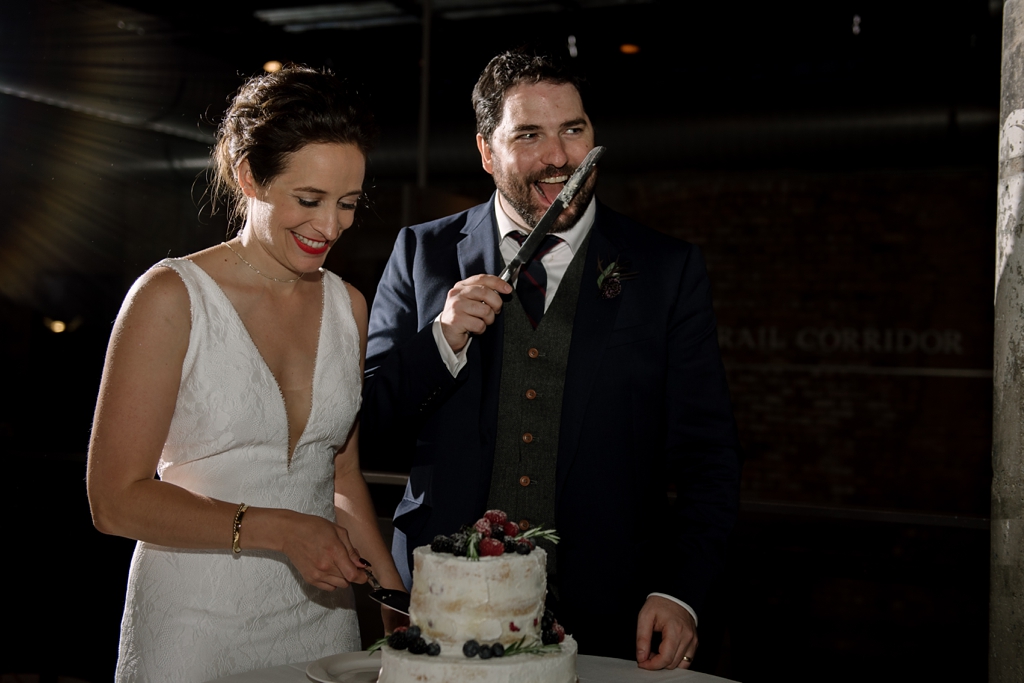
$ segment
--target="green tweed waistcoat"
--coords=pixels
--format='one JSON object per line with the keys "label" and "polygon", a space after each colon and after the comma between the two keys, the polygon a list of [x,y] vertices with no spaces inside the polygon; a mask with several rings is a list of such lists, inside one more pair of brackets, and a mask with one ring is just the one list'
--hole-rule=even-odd
{"label": "green tweed waistcoat", "polygon": [[[557,530],[555,516],[555,478],[564,382],[583,265],[589,240],[589,234],[576,252],[560,283],[553,299],[537,328],[533,330],[518,298],[514,296],[503,306],[504,329],[496,440],[488,507],[507,511],[510,521],[527,527],[540,525]],[[557,566],[553,544],[541,542],[547,552],[549,582],[555,580]]]}

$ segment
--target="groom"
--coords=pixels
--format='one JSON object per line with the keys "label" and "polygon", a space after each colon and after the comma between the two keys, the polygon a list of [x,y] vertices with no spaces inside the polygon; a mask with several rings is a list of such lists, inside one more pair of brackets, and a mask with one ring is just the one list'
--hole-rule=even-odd
{"label": "groom", "polygon": [[[505,509],[522,530],[540,524],[557,529],[562,542],[549,552],[549,600],[560,623],[577,639],[581,653],[634,658],[645,669],[688,667],[697,649],[696,626],[710,585],[721,569],[726,541],[738,509],[739,449],[719,350],[706,268],[697,248],[634,223],[594,200],[596,172],[553,226],[554,234],[520,273],[515,290],[496,277],[594,144],[594,132],[574,80],[548,58],[513,51],[493,58],[473,91],[482,166],[494,179],[497,191],[489,202],[452,216],[402,230],[380,284],[370,317],[361,441],[365,464],[411,472],[405,494],[396,511],[393,553],[407,585],[411,585],[411,550],[477,519],[489,508]],[[652,633],[661,633],[660,649],[652,648]]]}

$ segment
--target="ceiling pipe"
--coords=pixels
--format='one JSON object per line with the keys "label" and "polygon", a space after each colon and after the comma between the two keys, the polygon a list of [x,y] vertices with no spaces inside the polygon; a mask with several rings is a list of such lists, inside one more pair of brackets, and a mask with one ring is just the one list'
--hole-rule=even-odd
{"label": "ceiling pipe", "polygon": [[0,93],[11,96],[63,109],[116,124],[172,136],[209,145],[213,143],[212,127],[205,130],[201,128],[199,114],[209,106],[209,98],[202,105],[197,99],[187,96],[193,93],[208,97],[212,89],[209,83],[196,84],[193,79],[181,78],[175,94],[163,103],[153,102],[141,105],[136,100],[129,104],[118,103],[111,98],[59,88],[34,85],[30,87],[21,85],[8,78],[0,77]]}
{"label": "ceiling pipe", "polygon": [[[598,141],[609,148],[609,170],[630,170],[640,168],[689,168],[737,166],[847,154],[862,156],[876,151],[887,156],[932,154],[948,141],[996,134],[998,111],[978,108],[931,108],[873,113],[662,120],[594,121]],[[114,123],[208,145],[213,143],[212,126],[200,129],[196,112],[209,108],[209,102],[223,100],[231,86],[220,80],[183,79],[176,96],[162,104],[128,105],[116,103],[107,98],[71,91],[21,86],[0,75],[0,93],[46,104]],[[417,136],[386,132],[370,159],[369,176],[379,179],[415,177],[418,187],[426,187],[428,167],[435,176],[465,176],[478,173],[480,164],[472,123],[458,128],[429,129],[426,62]],[[208,164],[208,156],[189,153],[185,146],[173,158],[155,159],[139,163],[150,171],[200,170]]]}

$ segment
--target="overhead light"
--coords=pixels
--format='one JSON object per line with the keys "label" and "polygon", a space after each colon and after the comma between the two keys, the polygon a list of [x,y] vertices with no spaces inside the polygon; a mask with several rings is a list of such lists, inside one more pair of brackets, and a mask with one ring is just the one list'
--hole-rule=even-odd
{"label": "overhead light", "polygon": [[619,49],[621,53],[629,55],[636,54],[640,52],[640,48],[638,45],[627,43],[620,45]]}
{"label": "overhead light", "polygon": [[282,66],[283,66],[281,62],[276,60],[271,60],[266,62],[263,66],[264,71],[271,73],[275,73],[281,70]]}
{"label": "overhead light", "polygon": [[442,3],[442,7],[434,7],[442,18],[450,20],[462,20],[528,14],[544,12],[559,12],[565,9],[563,5],[556,3],[514,4],[503,4],[493,7],[468,7],[464,9],[447,9],[446,6],[474,5],[474,3]]}
{"label": "overhead light", "polygon": [[301,32],[320,29],[353,29],[410,23],[418,21],[416,17],[406,14],[398,7],[391,2],[379,0],[370,2],[356,2],[289,8],[259,10],[253,13],[260,20],[275,26],[283,26],[287,32]]}
{"label": "overhead light", "polygon": [[75,318],[68,322],[47,317],[43,317],[43,325],[53,333],[73,332],[84,322],[80,316],[75,316]]}
{"label": "overhead light", "polygon": [[285,32],[297,33],[312,30],[335,29],[359,29],[419,23],[418,18],[407,15],[372,17],[354,20],[317,22],[306,24],[289,24],[284,27]]}
{"label": "overhead light", "polygon": [[585,9],[594,9],[622,5],[650,4],[655,0],[577,0],[578,4]]}
{"label": "overhead light", "polygon": [[358,3],[345,3],[302,7],[259,10],[254,13],[257,18],[273,25],[277,25],[351,19],[355,19],[392,14],[401,14],[400,10],[390,2],[381,1]]}

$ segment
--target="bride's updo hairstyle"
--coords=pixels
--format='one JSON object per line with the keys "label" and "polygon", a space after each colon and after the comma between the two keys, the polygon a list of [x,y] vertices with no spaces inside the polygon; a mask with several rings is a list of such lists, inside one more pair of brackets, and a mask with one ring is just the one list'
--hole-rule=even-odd
{"label": "bride's updo hairstyle", "polygon": [[254,180],[263,187],[283,171],[289,155],[312,143],[355,144],[365,158],[372,147],[377,132],[373,117],[354,89],[327,69],[319,70],[299,65],[288,65],[278,71],[250,78],[236,93],[218,128],[213,153],[213,199],[224,196],[234,218],[245,220],[247,203],[236,178],[236,169],[243,159],[248,159]]}

